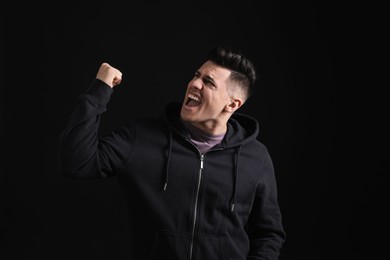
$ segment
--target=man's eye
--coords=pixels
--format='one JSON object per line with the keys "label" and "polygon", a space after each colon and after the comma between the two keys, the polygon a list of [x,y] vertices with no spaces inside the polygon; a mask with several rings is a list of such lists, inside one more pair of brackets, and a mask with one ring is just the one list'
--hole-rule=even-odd
{"label": "man's eye", "polygon": [[204,80],[204,84],[210,87],[211,88],[216,88],[216,87],[213,83],[212,81],[208,80]]}

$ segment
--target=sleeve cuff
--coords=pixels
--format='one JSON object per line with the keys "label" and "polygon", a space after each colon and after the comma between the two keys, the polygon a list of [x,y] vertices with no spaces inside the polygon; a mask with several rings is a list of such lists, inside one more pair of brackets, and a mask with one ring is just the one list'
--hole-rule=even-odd
{"label": "sleeve cuff", "polygon": [[93,81],[88,88],[85,93],[85,95],[90,97],[91,98],[97,103],[102,104],[106,104],[108,103],[113,92],[113,89],[108,85],[104,82],[98,79],[94,79]]}

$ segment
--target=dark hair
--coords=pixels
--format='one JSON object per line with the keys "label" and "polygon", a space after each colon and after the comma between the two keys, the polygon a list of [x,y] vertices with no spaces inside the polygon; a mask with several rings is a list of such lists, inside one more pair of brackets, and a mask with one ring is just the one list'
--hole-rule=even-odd
{"label": "dark hair", "polygon": [[207,59],[222,67],[232,70],[230,77],[230,79],[238,83],[241,88],[246,96],[245,99],[247,99],[252,93],[252,88],[256,80],[256,72],[253,63],[237,50],[232,47],[224,45],[217,45],[212,48],[207,55]]}

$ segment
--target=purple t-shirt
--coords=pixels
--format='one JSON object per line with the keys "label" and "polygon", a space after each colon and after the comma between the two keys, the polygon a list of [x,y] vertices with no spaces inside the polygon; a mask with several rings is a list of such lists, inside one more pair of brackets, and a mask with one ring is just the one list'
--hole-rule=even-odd
{"label": "purple t-shirt", "polygon": [[221,142],[225,135],[225,133],[217,135],[213,135],[206,132],[194,126],[190,123],[183,121],[182,121],[188,132],[191,140],[197,147],[202,154],[217,144]]}

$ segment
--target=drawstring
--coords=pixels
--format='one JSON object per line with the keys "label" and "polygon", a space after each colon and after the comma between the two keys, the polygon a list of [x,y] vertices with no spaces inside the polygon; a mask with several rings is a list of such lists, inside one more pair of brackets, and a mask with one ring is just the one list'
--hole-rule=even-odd
{"label": "drawstring", "polygon": [[164,191],[167,190],[168,180],[169,170],[169,166],[171,154],[172,146],[172,130],[170,127],[169,135],[169,139],[168,156],[166,164],[165,175],[165,179],[163,189]]}
{"label": "drawstring", "polygon": [[239,158],[241,147],[242,146],[238,146],[237,150],[236,148],[235,161],[234,178],[234,182],[233,193],[230,210],[232,211],[230,212],[234,212],[235,202],[236,197],[237,183],[238,170],[239,164]]}
{"label": "drawstring", "polygon": [[[235,208],[235,202],[236,198],[238,173],[239,163],[239,158],[240,154],[241,146],[236,147],[235,160],[234,171],[233,182],[234,180],[233,188],[232,201],[231,199],[230,210],[232,212],[234,212]],[[166,165],[165,174],[165,178],[163,188],[164,191],[168,190],[167,189],[169,173],[169,167],[171,155],[172,145],[172,129],[170,129],[169,134],[168,152]]]}

